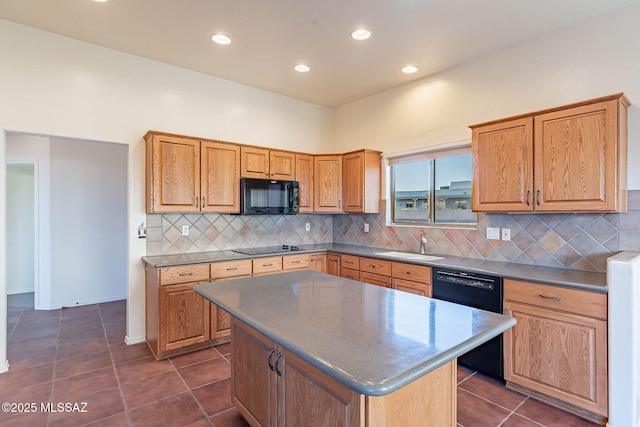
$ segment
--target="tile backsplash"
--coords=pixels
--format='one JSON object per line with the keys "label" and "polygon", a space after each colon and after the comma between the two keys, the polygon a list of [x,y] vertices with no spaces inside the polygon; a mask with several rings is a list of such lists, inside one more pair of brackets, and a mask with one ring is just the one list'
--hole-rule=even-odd
{"label": "tile backsplash", "polygon": [[[640,251],[640,190],[628,191],[628,212],[621,214],[479,214],[477,228],[423,228],[386,226],[386,214],[364,214],[334,215],[300,214],[292,216],[244,216],[213,214],[147,214],[147,255],[223,250],[237,248],[272,246],[283,244],[339,243],[386,248],[403,251],[418,252],[420,232],[424,232],[428,240],[427,249],[429,253],[565,268],[590,271],[606,271],[606,258],[622,250]],[[511,228],[511,241],[489,240],[485,239],[487,227]],[[189,236],[181,236],[182,225],[189,225]],[[370,232],[364,233],[364,223],[370,223]],[[310,232],[305,231],[305,223],[310,223]]]}

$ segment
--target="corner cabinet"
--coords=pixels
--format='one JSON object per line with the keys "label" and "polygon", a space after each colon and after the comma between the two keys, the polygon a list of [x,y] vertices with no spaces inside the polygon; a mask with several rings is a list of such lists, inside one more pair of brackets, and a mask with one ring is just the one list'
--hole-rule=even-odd
{"label": "corner cabinet", "polygon": [[205,212],[238,213],[240,208],[239,187],[240,155],[240,147],[236,144],[207,140],[203,140],[149,131],[145,136],[146,144],[146,209],[148,213],[177,212]]}
{"label": "corner cabinet", "polygon": [[596,422],[600,422],[608,416],[607,311],[607,294],[516,280],[504,279],[504,314],[514,317],[518,323],[504,334],[504,375],[508,386],[529,394]]}
{"label": "corner cabinet", "polygon": [[610,96],[512,118],[472,126],[473,180],[473,191],[472,202],[474,211],[497,212],[533,211],[538,212],[569,212],[582,211],[605,212],[626,212],[627,166],[627,108],[630,103],[622,93]]}
{"label": "corner cabinet", "polygon": [[342,212],[343,192],[343,159],[342,155],[319,155],[314,157],[314,212],[318,212],[337,213]]}
{"label": "corner cabinet", "polygon": [[357,213],[379,213],[381,177],[381,152],[366,149],[359,151],[343,154],[343,175],[344,183],[343,187],[344,203],[344,212]]}

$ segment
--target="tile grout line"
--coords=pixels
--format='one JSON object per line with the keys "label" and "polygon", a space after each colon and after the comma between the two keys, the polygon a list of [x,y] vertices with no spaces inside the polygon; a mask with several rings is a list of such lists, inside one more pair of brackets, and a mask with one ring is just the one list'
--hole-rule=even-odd
{"label": "tile grout line", "polygon": [[521,414],[517,414],[516,411],[526,403],[530,398],[530,396],[526,396],[524,400],[515,408],[510,412],[507,416],[497,427],[501,427],[506,422],[515,414],[543,427],[544,427],[544,425]]}
{"label": "tile grout line", "polygon": [[[129,426],[132,426],[131,422],[128,409],[121,386],[121,384],[116,365],[108,338],[108,336],[104,322],[101,309],[100,308],[100,304],[97,304],[98,312],[102,326],[103,330],[104,336],[111,361],[112,368],[114,372],[117,383],[118,389],[126,418]],[[96,420],[92,422],[99,421],[100,420]]]}
{"label": "tile grout line", "polygon": [[[188,392],[200,409],[203,415],[204,415],[204,419],[208,421],[209,423],[209,417],[207,413],[201,403],[197,398],[193,392],[192,388],[190,387],[180,373],[178,368],[176,367],[171,358],[169,358],[169,360],[175,371],[178,376],[185,386],[187,388]],[[189,366],[191,365],[187,365],[185,366]]]}

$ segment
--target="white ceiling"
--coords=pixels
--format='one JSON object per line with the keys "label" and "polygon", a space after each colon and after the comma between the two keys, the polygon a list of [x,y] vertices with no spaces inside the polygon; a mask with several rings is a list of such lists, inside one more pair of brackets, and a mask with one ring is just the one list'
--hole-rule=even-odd
{"label": "white ceiling", "polygon": [[[171,64],[328,107],[338,106],[404,83],[427,76],[455,65],[594,16],[636,3],[640,0],[215,0],[109,0],[105,4],[89,0],[0,0],[0,18],[34,27],[98,45]],[[374,33],[369,40],[358,42],[349,37],[350,31],[359,27],[367,27]],[[209,36],[219,32],[229,35],[234,42],[223,47],[212,43]],[[409,76],[400,72],[401,67],[408,64],[420,66],[418,73]],[[294,72],[293,65],[303,62],[312,67],[309,73]]]}

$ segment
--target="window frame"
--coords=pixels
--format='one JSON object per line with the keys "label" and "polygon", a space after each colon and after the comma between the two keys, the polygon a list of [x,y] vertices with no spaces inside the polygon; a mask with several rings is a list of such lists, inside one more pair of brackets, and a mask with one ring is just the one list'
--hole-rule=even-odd
{"label": "window frame", "polygon": [[[421,152],[389,158],[388,163],[390,176],[389,183],[390,183],[389,194],[390,198],[389,225],[393,226],[418,227],[423,227],[472,228],[477,228],[477,221],[472,223],[457,223],[435,222],[435,179],[437,171],[435,164],[435,160],[447,157],[452,157],[460,155],[472,155],[471,145],[468,146]],[[406,163],[411,163],[430,160],[433,162],[431,170],[429,194],[429,222],[419,221],[410,221],[396,222],[395,218],[396,204],[395,173],[392,167]],[[473,177],[473,169],[471,173]]]}

